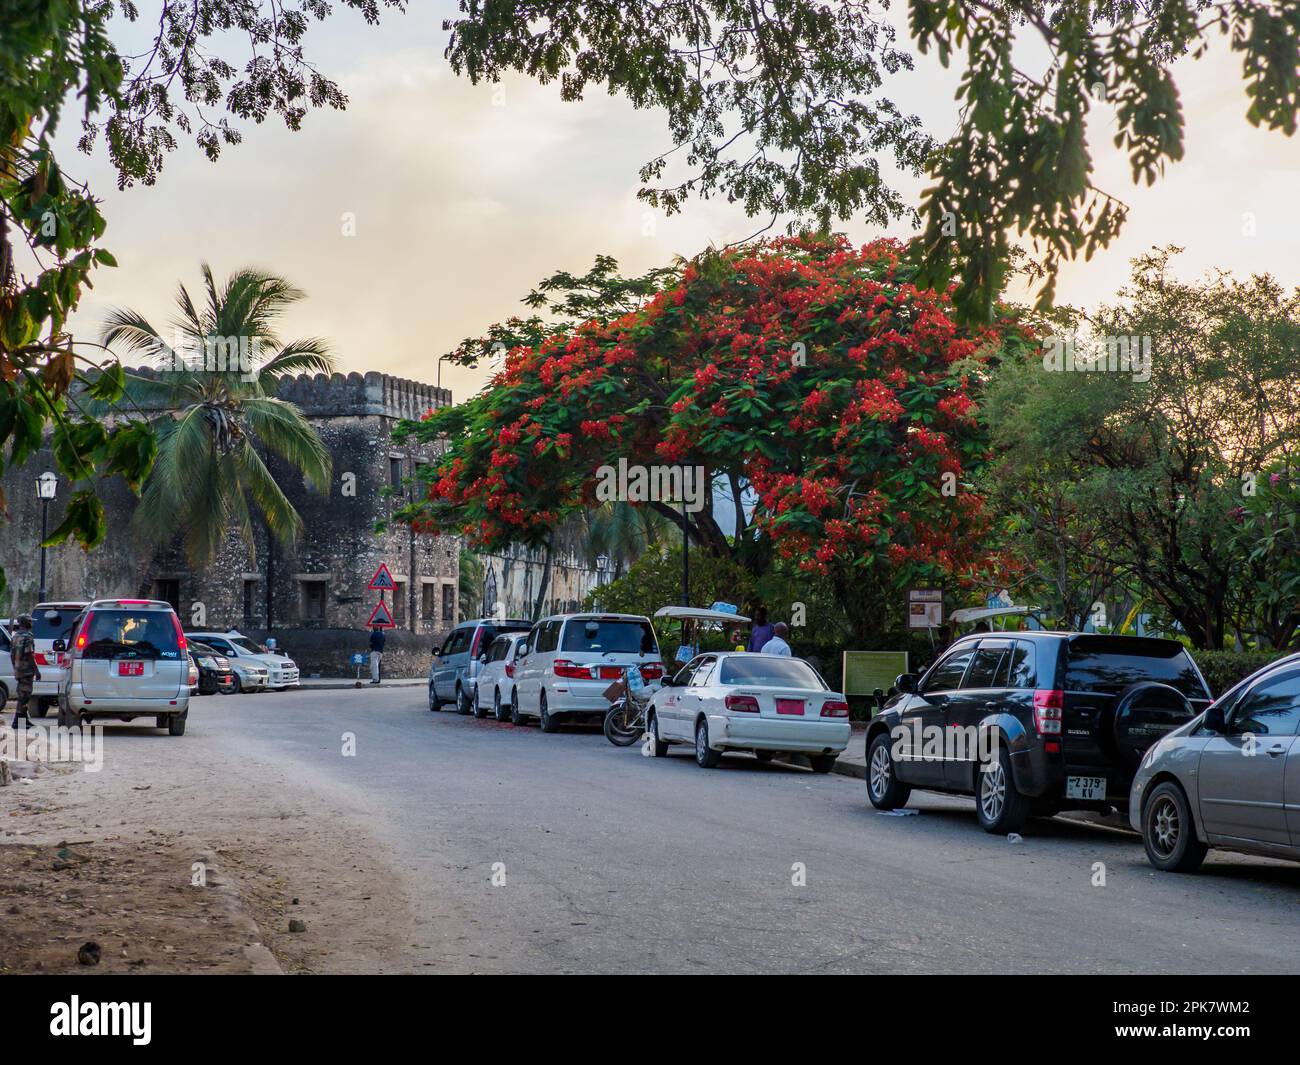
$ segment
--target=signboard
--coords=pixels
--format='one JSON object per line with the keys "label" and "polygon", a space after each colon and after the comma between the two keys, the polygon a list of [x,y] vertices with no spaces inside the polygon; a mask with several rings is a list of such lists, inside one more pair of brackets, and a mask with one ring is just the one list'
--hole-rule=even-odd
{"label": "signboard", "polygon": [[941,589],[914,588],[908,591],[908,629],[920,629],[937,628],[943,624],[943,594]]}
{"label": "signboard", "polygon": [[844,651],[842,657],[842,690],[845,695],[871,695],[877,687],[888,693],[898,675],[909,672],[907,651]]}
{"label": "signboard", "polygon": [[394,591],[396,586],[392,576],[386,565],[382,562],[367,586],[367,590]]}
{"label": "signboard", "polygon": [[380,601],[373,610],[366,624],[366,628],[392,628],[396,627],[389,609],[384,602]]}

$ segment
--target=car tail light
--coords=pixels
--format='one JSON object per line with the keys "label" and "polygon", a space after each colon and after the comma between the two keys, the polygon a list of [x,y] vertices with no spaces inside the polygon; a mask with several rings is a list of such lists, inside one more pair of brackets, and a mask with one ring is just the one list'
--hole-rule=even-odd
{"label": "car tail light", "polygon": [[94,611],[90,611],[86,615],[78,629],[78,633],[75,639],[75,649],[78,651],[83,651],[87,643],[88,635],[94,615]]}
{"label": "car tail light", "polygon": [[648,663],[640,666],[640,671],[644,681],[649,682],[660,679],[664,674],[664,669],[661,663]]}
{"label": "car tail light", "polygon": [[1033,702],[1035,726],[1039,735],[1060,735],[1062,731],[1063,707],[1063,691],[1039,689],[1034,692]]}
{"label": "car tail light", "polygon": [[847,702],[838,700],[829,700],[823,703],[820,717],[845,718],[849,717],[850,709]]}
{"label": "car tail light", "polygon": [[553,672],[556,677],[576,679],[592,679],[590,669],[587,667],[568,660],[556,660],[553,664]]}
{"label": "car tail light", "polygon": [[730,711],[753,713],[759,713],[760,708],[757,700],[754,696],[746,695],[727,695],[724,701],[726,709]]}
{"label": "car tail light", "polygon": [[515,668],[513,663],[507,663],[504,667],[504,673],[509,678],[513,678],[514,674]]}
{"label": "car tail light", "polygon": [[171,615],[173,622],[179,650],[183,652],[187,651],[187,642],[178,616],[173,612]]}
{"label": "car tail light", "polygon": [[472,641],[470,651],[470,657],[472,661],[477,658],[478,652],[484,630],[480,625],[475,631]]}

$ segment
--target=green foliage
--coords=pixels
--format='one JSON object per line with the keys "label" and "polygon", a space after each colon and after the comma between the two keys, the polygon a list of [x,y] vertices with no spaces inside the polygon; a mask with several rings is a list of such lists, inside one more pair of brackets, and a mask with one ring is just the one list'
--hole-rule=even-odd
{"label": "green foliage", "polygon": [[[328,494],[332,462],[323,442],[295,406],[273,395],[281,378],[301,372],[329,372],[333,365],[325,342],[316,337],[282,342],[275,329],[278,316],[305,294],[283,279],[257,270],[241,270],[219,285],[207,263],[202,264],[205,300],[197,304],[184,285],[179,286],[172,347],[140,313],[120,308],[111,312],[103,328],[102,343],[155,357],[159,368],[151,375],[116,373],[108,384],[95,383],[100,393],[122,391],[133,404],[150,413],[159,453],[133,521],[139,537],[161,547],[183,533],[188,559],[196,568],[212,560],[232,531],[254,551],[253,513],[258,511],[270,532],[288,544],[302,532],[303,522],[262,458],[271,454],[303,477],[311,488]],[[248,353],[248,364],[225,357],[230,348]]]}
{"label": "green foliage", "polygon": [[[1184,117],[1172,70],[1177,58],[1199,58],[1217,33],[1241,59],[1247,121],[1292,135],[1300,106],[1300,7],[1266,0],[1167,0],[1158,4],[1064,0],[909,0],[909,35],[918,50],[962,67],[956,131],[938,144],[889,97],[889,80],[914,67],[881,6],[854,0],[674,0],[653,4],[613,4],[598,0],[462,0],[446,53],[454,69],[477,82],[517,70],[545,84],[558,80],[563,100],[578,100],[595,87],[624,96],[639,108],[663,108],[673,146],[642,166],[640,199],[673,214],[690,197],[724,196],[753,215],[789,219],[790,232],[855,217],[880,225],[916,214],[881,172],[882,158],[905,174],[925,173],[933,180],[921,202],[920,285],[941,289],[957,279],[954,301],[960,317],[990,319],[1005,276],[1013,232],[1033,244],[1045,266],[1039,306],[1050,306],[1060,263],[1110,245],[1127,218],[1128,206],[1094,184],[1088,130],[1114,125],[1114,144],[1128,155],[1134,181],[1151,184],[1183,154]],[[1026,70],[1025,56],[1042,50],[1046,67]]]}
{"label": "green foliage", "polygon": [[1243,652],[1219,650],[1196,650],[1194,658],[1204,677],[1213,696],[1217,697],[1227,691],[1238,682],[1271,662],[1283,657],[1286,652],[1278,651]]}

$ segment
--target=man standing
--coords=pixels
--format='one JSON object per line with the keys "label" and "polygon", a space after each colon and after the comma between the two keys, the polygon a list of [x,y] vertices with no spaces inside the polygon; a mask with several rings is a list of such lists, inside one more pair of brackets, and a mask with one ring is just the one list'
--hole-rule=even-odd
{"label": "man standing", "polygon": [[370,664],[372,677],[371,684],[376,685],[380,684],[381,672],[381,662],[386,641],[386,636],[382,628],[375,626],[370,635]]}
{"label": "man standing", "polygon": [[792,657],[792,650],[785,638],[789,631],[788,626],[783,622],[778,622],[773,626],[774,635],[761,649],[761,653],[788,657]]}
{"label": "man standing", "polygon": [[774,634],[774,627],[768,623],[768,615],[766,607],[760,606],[754,611],[753,627],[748,641],[744,650],[752,652],[760,652],[767,642],[771,640]]}
{"label": "man standing", "polygon": [[41,678],[35,661],[34,638],[32,631],[32,617],[26,613],[16,619],[17,629],[11,642],[11,660],[16,682],[16,708],[13,726],[17,730],[20,716],[27,727],[33,727],[27,711],[32,694],[34,681]]}

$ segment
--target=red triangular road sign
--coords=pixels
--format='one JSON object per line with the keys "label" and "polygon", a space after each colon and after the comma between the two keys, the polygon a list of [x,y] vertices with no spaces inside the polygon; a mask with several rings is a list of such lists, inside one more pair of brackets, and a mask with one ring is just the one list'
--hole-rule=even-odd
{"label": "red triangular road sign", "polygon": [[390,612],[385,603],[381,601],[374,608],[366,625],[367,628],[395,628],[395,623]]}
{"label": "red triangular road sign", "polygon": [[381,563],[371,580],[367,586],[367,590],[393,591],[396,587],[393,578],[385,563]]}

